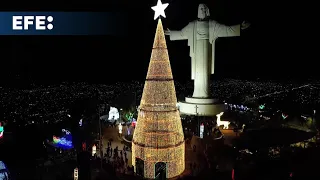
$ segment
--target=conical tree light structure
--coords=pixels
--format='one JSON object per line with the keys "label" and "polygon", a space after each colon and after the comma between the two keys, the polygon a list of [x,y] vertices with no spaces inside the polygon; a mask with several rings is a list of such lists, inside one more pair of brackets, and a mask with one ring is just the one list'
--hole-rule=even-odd
{"label": "conical tree light structure", "polygon": [[152,179],[155,178],[155,164],[161,162],[166,164],[166,176],[169,178],[177,176],[183,172],[185,168],[185,149],[184,136],[179,112],[177,106],[177,101],[174,83],[164,33],[161,19],[159,18],[155,37],[150,62],[141,101],[139,108],[137,124],[133,137],[132,146],[132,163],[137,173],[136,160],[143,161],[143,177]]}

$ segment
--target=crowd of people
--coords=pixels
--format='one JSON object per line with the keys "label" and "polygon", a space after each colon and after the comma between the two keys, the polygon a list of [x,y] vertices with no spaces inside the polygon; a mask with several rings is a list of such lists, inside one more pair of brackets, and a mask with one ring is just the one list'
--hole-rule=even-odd
{"label": "crowd of people", "polygon": [[110,140],[108,143],[108,148],[107,146],[106,151],[104,154],[103,160],[108,164],[112,165],[114,167],[115,171],[120,173],[131,174],[133,173],[133,169],[129,166],[127,152],[130,151],[130,148],[124,145],[123,148],[124,149],[119,149],[117,145],[115,148],[112,148],[112,143]]}

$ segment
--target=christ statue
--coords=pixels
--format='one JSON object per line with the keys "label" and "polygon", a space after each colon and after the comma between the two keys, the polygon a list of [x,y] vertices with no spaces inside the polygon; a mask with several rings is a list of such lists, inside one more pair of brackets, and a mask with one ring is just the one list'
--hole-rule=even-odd
{"label": "christ statue", "polygon": [[220,37],[225,37],[240,36],[240,29],[244,29],[248,27],[248,23],[242,23],[242,25],[227,26],[219,23],[213,20],[209,20],[210,13],[208,7],[204,4],[200,4],[198,8],[198,20],[192,21],[180,31],[172,31],[168,29],[165,34],[170,36],[170,40],[188,40],[188,46],[190,46],[191,68],[191,76],[194,81],[194,87],[193,98],[210,98],[209,85],[209,80],[210,74],[214,74],[214,60],[215,44],[215,40]]}

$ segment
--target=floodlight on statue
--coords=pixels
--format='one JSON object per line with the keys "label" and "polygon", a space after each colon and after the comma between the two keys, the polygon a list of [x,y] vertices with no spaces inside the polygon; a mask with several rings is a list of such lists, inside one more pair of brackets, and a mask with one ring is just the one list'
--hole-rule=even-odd
{"label": "floodlight on statue", "polygon": [[219,128],[222,124],[224,126],[223,129],[229,129],[230,122],[228,121],[221,121],[221,116],[225,113],[223,112],[220,113],[216,115],[217,119],[217,125]]}

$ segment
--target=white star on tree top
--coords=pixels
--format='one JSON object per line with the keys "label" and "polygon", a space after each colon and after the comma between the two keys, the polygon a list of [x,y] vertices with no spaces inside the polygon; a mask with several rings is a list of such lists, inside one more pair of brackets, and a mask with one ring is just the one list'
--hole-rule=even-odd
{"label": "white star on tree top", "polygon": [[169,5],[168,3],[162,4],[161,0],[158,0],[157,5],[150,8],[153,9],[155,11],[154,18],[154,20],[158,18],[160,15],[164,17],[165,18],[166,16],[164,11],[167,7]]}

